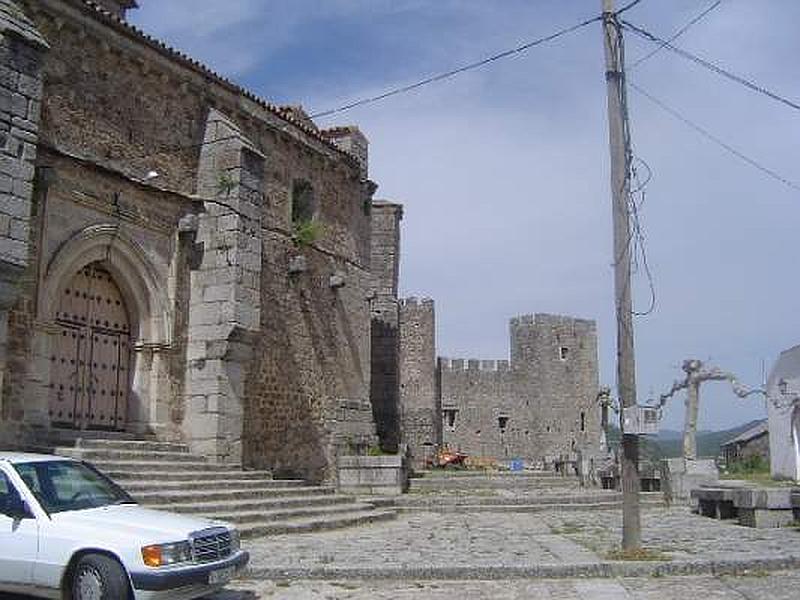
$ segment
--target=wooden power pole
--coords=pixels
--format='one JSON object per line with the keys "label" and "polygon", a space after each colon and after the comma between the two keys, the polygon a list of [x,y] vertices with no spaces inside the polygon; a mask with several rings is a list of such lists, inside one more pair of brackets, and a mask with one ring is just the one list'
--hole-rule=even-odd
{"label": "wooden power pole", "polygon": [[[614,0],[603,0],[604,31],[611,165],[611,182],[614,236],[614,264],[615,298],[617,325],[617,377],[618,391],[622,415],[625,408],[636,406],[633,318],[631,286],[631,250],[633,246],[630,229],[628,200],[629,196],[629,159],[624,94],[626,84],[620,49],[621,32],[615,11]],[[623,550],[638,550],[641,546],[641,531],[639,497],[640,485],[638,435],[623,432],[621,460],[623,503]]]}

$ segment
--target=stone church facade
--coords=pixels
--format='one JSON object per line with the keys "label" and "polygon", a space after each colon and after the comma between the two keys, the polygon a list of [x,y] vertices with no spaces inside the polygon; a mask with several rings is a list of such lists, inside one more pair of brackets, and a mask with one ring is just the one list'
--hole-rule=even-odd
{"label": "stone church facade", "polygon": [[[372,199],[377,187],[368,177],[368,139],[354,126],[319,129],[300,108],[272,105],[129,25],[124,19],[134,0],[0,0],[0,445],[35,446],[61,432],[86,431],[187,442],[192,450],[217,462],[239,464],[316,481],[334,481],[337,455],[361,453],[378,444],[393,452],[407,444],[418,462],[450,439],[441,424],[452,402],[477,402],[477,396],[451,394],[474,370],[458,374],[453,362],[436,367],[433,302],[398,299],[401,205]],[[549,388],[538,386],[535,397],[546,403]],[[514,391],[515,403],[533,397]],[[587,366],[587,387],[596,382]],[[578,396],[558,398],[566,406]],[[515,416],[511,428],[523,426]]]}
{"label": "stone church facade", "polygon": [[4,364],[1,430],[6,443],[21,443],[58,429],[89,429],[184,440],[195,450],[217,461],[247,464],[318,480],[331,479],[336,453],[363,449],[376,442],[370,399],[370,261],[371,201],[376,187],[367,177],[367,139],[353,126],[320,131],[298,108],[273,106],[126,24],[125,14],[136,2],[75,0],[5,0],[0,3],[3,147],[0,212],[0,255],[3,278]]}

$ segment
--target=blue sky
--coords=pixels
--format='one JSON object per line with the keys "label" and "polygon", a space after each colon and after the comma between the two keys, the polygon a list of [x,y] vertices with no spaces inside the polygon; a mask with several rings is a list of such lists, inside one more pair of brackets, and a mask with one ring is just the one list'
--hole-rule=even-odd
{"label": "blue sky", "polygon": [[[527,53],[399,97],[319,121],[320,126],[357,123],[371,140],[371,176],[381,185],[377,196],[404,203],[402,292],[433,297],[437,303],[439,352],[446,356],[501,358],[508,354],[508,318],[522,313],[551,312],[598,319],[602,381],[615,384],[611,232],[604,72],[600,26],[594,25]],[[800,342],[796,233],[800,217],[800,194],[734,158],[631,90],[630,98],[635,150],[654,170],[641,216],[657,293],[656,312],[635,322],[639,400],[669,388],[683,358],[698,357],[738,373],[744,382],[758,384],[763,360],[769,367],[781,350]],[[130,15],[133,22],[273,102],[303,105],[314,113],[494,54],[598,14],[601,0],[140,0],[141,8]],[[636,83],[741,151],[800,184],[800,113],[662,51],[630,74]],[[676,43],[797,101],[800,97],[798,70],[800,5],[796,0],[723,0],[723,4]],[[711,0],[643,0],[626,18],[664,37],[712,4]],[[764,414],[762,400],[737,400],[722,383],[702,390],[701,428],[729,427]],[[665,426],[679,428],[684,416],[679,399],[669,406]],[[649,298],[645,279],[640,274],[635,283],[636,305],[645,309]],[[653,47],[628,34],[628,56],[634,59]]]}

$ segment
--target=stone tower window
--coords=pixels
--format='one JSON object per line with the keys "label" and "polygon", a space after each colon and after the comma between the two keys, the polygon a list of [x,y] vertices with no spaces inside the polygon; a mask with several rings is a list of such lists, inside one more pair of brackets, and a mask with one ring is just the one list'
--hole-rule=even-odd
{"label": "stone tower window", "polygon": [[505,433],[508,424],[509,418],[510,417],[502,415],[498,417],[498,425],[501,433]]}
{"label": "stone tower window", "polygon": [[317,210],[316,201],[313,186],[306,180],[295,180],[292,187],[291,206],[291,217],[293,225],[300,225],[312,221]]}
{"label": "stone tower window", "polygon": [[585,416],[586,418],[585,412],[582,411],[580,414],[580,430],[581,432],[585,432]]}
{"label": "stone tower window", "polygon": [[443,415],[445,426],[452,431],[455,431],[456,418],[458,410],[456,409],[443,409]]}
{"label": "stone tower window", "polygon": [[569,348],[565,346],[561,346],[559,349],[559,356],[560,360],[565,361],[567,360],[569,352]]}

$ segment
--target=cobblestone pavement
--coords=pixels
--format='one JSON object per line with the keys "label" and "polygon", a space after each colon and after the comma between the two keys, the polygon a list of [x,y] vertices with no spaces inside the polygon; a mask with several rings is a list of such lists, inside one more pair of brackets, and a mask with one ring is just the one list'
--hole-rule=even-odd
{"label": "cobblestone pavement", "polygon": [[[409,513],[401,515],[396,521],[353,529],[314,534],[279,536],[249,543],[252,569],[328,569],[337,567],[380,568],[441,568],[454,566],[481,567],[524,567],[534,564],[587,564],[606,560],[608,552],[618,547],[621,537],[621,510],[598,511],[526,513],[463,513],[453,514]],[[731,521],[719,521],[695,515],[684,508],[662,509],[643,511],[643,545],[648,549],[662,553],[667,560],[721,560],[763,558],[781,558],[800,554],[800,529],[757,530],[740,526]]]}
{"label": "cobblestone pavement", "polygon": [[260,599],[283,600],[453,600],[561,600],[663,600],[668,598],[690,600],[700,598],[707,600],[800,600],[800,572],[738,577],[697,577],[639,578],[608,580],[550,580],[398,582],[318,581],[240,583],[208,600],[251,600]]}

